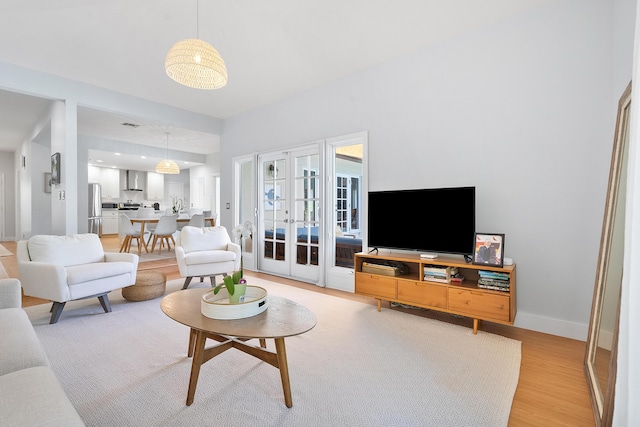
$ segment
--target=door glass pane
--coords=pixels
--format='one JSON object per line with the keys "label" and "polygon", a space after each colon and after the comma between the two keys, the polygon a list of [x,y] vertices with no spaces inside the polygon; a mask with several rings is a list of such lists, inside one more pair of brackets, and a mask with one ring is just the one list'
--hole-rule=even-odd
{"label": "door glass pane", "polygon": [[319,202],[319,154],[297,156],[295,160],[295,201],[294,205],[295,211],[293,217],[295,222],[296,238],[296,264],[318,266],[318,253],[319,214],[318,210]]}
{"label": "door glass pane", "polygon": [[337,147],[335,153],[335,211],[334,215],[335,225],[335,266],[353,268],[355,253],[362,251],[361,226],[361,219],[362,213],[360,207],[362,203],[362,196],[361,185],[363,172],[362,163],[362,144]]}
{"label": "door glass pane", "polygon": [[286,189],[284,180],[286,175],[285,160],[276,160],[264,163],[263,172],[263,186],[262,190],[263,196],[263,213],[264,245],[264,257],[276,260],[286,260],[285,242],[287,230],[286,194],[285,193]]}

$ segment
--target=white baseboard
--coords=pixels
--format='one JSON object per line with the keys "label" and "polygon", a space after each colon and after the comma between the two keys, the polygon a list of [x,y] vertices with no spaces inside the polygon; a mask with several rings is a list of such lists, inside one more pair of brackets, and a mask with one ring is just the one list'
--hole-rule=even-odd
{"label": "white baseboard", "polygon": [[564,337],[582,341],[586,341],[588,333],[588,324],[573,322],[545,317],[529,313],[518,311],[516,316],[516,320],[514,326],[521,328]]}

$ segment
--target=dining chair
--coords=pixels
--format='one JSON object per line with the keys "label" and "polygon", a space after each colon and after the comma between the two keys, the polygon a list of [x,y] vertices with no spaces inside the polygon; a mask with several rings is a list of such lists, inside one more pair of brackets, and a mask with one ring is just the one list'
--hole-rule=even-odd
{"label": "dining chair", "polygon": [[136,230],[136,229],[128,216],[124,214],[120,214],[119,217],[120,229],[120,233],[124,235],[124,240],[120,248],[119,252],[129,252],[131,245],[133,239],[136,239],[138,247],[140,247],[140,230]]}
{"label": "dining chair", "polygon": [[202,214],[194,214],[190,219],[188,223],[186,224],[189,226],[199,227],[203,227],[205,226],[204,219],[204,215]]}
{"label": "dining chair", "polygon": [[150,208],[142,207],[144,208],[139,208],[137,212],[139,218],[149,218],[155,216],[155,210],[154,208]]}
{"label": "dining chair", "polygon": [[165,241],[167,245],[167,252],[171,249],[170,241],[173,242],[175,248],[175,241],[173,235],[177,230],[177,217],[172,215],[162,215],[160,218],[154,231],[150,234],[150,240],[153,236],[151,251],[153,253],[156,244],[160,239],[159,250],[159,254],[161,253],[161,249]]}
{"label": "dining chair", "polygon": [[[137,209],[137,218],[151,218],[155,217],[155,208],[143,208],[145,207]],[[157,225],[156,223],[145,223],[145,234],[149,234],[147,241],[147,245],[151,238],[151,234],[155,229]],[[138,231],[140,231],[141,223],[135,223],[134,226],[137,225]]]}

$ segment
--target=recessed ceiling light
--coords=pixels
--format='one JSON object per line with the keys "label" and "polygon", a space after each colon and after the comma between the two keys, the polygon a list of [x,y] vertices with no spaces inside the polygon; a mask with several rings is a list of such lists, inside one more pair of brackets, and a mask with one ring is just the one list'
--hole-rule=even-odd
{"label": "recessed ceiling light", "polygon": [[121,154],[117,152],[113,153],[117,156],[120,156]]}
{"label": "recessed ceiling light", "polygon": [[96,162],[101,163],[104,161],[102,160],[96,160]]}
{"label": "recessed ceiling light", "polygon": [[142,156],[139,158],[143,159],[146,159],[146,156]]}
{"label": "recessed ceiling light", "polygon": [[188,161],[184,161],[184,164],[189,164],[189,162]]}

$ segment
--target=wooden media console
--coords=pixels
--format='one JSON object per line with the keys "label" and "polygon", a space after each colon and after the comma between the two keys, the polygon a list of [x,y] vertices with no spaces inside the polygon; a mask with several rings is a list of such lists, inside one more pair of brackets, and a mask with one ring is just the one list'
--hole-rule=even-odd
{"label": "wooden media console", "polygon": [[[472,264],[453,256],[440,256],[434,259],[421,258],[419,254],[391,253],[375,254],[355,253],[355,293],[376,298],[378,302],[378,311],[380,311],[382,300],[410,305],[473,318],[473,334],[477,333],[479,321],[484,320],[504,324],[513,325],[516,314],[516,265],[497,267]],[[502,290],[493,290],[479,287],[480,271],[489,272],[484,274],[497,273],[508,276],[508,286]],[[461,282],[453,281],[449,282],[433,281],[425,277],[425,273],[431,269],[457,269],[459,274],[465,277]],[[392,274],[385,267],[376,272],[375,265],[387,266],[393,263],[400,263],[405,267]]]}

